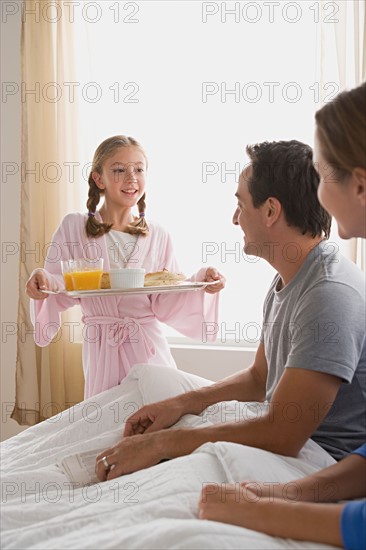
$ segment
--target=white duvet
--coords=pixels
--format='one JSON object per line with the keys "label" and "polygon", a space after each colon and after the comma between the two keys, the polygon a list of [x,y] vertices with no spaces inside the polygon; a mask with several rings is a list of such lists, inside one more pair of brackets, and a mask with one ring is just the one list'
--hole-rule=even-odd
{"label": "white duvet", "polygon": [[[89,487],[73,489],[56,464],[61,458],[81,450],[108,447],[119,439],[125,419],[140,406],[210,383],[209,381],[168,368],[136,365],[121,385],[92,398],[53,418],[29,429],[1,445],[1,474],[2,480],[1,511],[1,546],[5,549],[52,549],[110,549],[301,549],[330,548],[323,545],[274,538],[242,528],[197,519],[197,503],[202,486],[209,482],[218,484],[243,480],[254,480],[287,482],[331,464],[335,461],[314,442],[308,441],[297,459],[287,458],[257,449],[224,442],[204,444],[191,455],[165,462],[148,469]],[[211,408],[198,418],[187,414],[178,424],[196,426],[235,420],[261,413],[258,404],[226,402]]]}

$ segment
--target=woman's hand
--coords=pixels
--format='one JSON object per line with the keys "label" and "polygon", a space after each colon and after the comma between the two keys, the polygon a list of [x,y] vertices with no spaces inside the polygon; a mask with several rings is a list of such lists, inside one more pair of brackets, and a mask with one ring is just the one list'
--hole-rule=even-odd
{"label": "woman's hand", "polygon": [[27,281],[25,289],[28,296],[36,300],[42,300],[47,298],[48,294],[40,292],[40,290],[50,290],[49,282],[43,269],[36,269],[32,274],[28,281]]}
{"label": "woman's hand", "polygon": [[124,437],[132,436],[138,434],[149,433],[168,428],[173,425],[185,414],[187,414],[185,410],[183,400],[179,397],[169,399],[155,403],[147,405],[141,408],[129,417],[126,422],[124,433]]}
{"label": "woman's hand", "polygon": [[205,292],[213,294],[219,292],[225,287],[226,281],[225,277],[214,268],[213,267],[209,267],[206,271],[206,275],[204,281],[205,282],[211,282],[219,280],[220,282],[213,285],[209,285],[204,288]]}
{"label": "woman's hand", "polygon": [[198,506],[198,515],[199,519],[209,520],[224,523],[233,524],[252,529],[258,528],[257,523],[264,520],[261,514],[262,503],[261,499],[247,488],[243,487],[238,483],[234,484],[219,484],[207,484],[202,488]]}
{"label": "woman's hand", "polygon": [[328,504],[308,502],[285,500],[271,496],[259,497],[257,493],[250,490],[251,484],[224,484],[208,484],[202,489],[198,507],[198,517],[202,519],[237,525],[255,531],[259,531],[271,536],[304,541],[310,541],[339,547],[343,547],[341,531],[341,517],[345,504]]}

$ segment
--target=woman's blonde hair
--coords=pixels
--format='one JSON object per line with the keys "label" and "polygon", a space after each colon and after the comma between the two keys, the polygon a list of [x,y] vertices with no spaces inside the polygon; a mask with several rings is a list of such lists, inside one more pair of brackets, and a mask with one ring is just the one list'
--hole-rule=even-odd
{"label": "woman's blonde hair", "polygon": [[[122,147],[135,147],[142,153],[146,161],[146,167],[148,163],[146,155],[142,147],[134,138],[121,135],[117,135],[104,140],[98,147],[95,152],[88,180],[89,187],[88,198],[86,205],[88,210],[88,218],[86,222],[86,232],[88,237],[100,237],[111,230],[113,224],[99,222],[95,217],[96,208],[104,191],[99,188],[94,181],[92,175],[94,171],[102,175],[103,163],[118,149]],[[145,201],[146,195],[144,193],[137,203],[139,214],[138,219],[127,226],[126,232],[132,234],[140,234],[144,236],[148,235],[149,231],[148,225],[145,219],[145,211],[146,205]]]}
{"label": "woman's blonde hair", "polygon": [[341,93],[332,101],[323,106],[315,115],[320,148],[325,160],[335,169],[337,180],[342,181],[350,175],[355,167],[366,168],[366,82],[356,88]]}

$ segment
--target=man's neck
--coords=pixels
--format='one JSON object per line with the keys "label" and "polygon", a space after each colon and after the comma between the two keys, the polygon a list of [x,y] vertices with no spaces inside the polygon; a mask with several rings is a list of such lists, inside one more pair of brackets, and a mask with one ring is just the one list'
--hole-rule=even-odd
{"label": "man's neck", "polygon": [[277,289],[283,288],[294,278],[302,266],[312,249],[314,249],[323,239],[323,237],[318,237],[314,238],[307,236],[296,236],[296,237],[274,243],[271,248],[271,254],[265,259],[274,267],[281,277],[281,286]]}

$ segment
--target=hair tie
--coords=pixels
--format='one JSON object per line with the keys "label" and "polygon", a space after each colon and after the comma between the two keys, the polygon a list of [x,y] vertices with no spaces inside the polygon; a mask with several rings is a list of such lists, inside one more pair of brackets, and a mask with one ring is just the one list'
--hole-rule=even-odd
{"label": "hair tie", "polygon": [[140,213],[140,217],[142,218],[145,217],[145,212],[141,212],[143,213]]}
{"label": "hair tie", "polygon": [[88,213],[89,218],[90,217],[94,217],[95,215],[95,213],[90,211]]}

